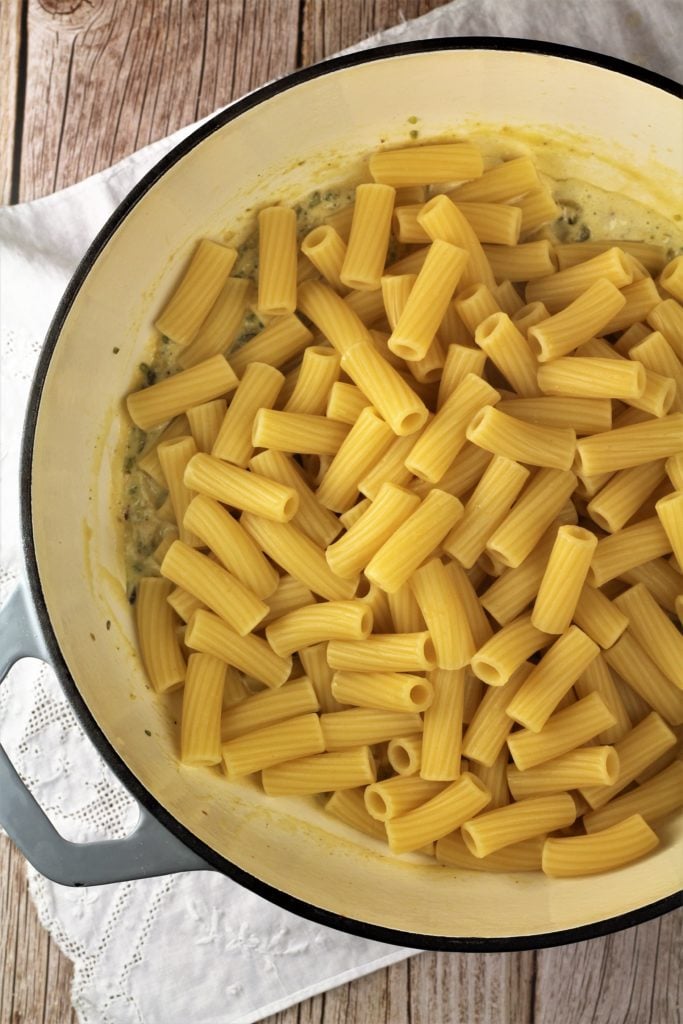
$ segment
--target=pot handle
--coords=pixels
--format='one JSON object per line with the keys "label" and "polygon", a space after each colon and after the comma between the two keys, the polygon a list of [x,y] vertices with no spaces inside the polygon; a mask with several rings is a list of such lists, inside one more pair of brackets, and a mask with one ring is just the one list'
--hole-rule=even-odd
{"label": "pot handle", "polygon": [[[59,834],[15,770],[4,749],[0,745],[0,823],[17,846],[36,869],[52,881],[71,886],[93,885],[139,879],[178,872],[213,869],[209,865],[164,827],[157,819],[141,806],[139,820],[134,830],[125,839],[78,843],[68,841]],[[0,612],[0,684],[14,663],[23,657],[35,657],[49,663],[50,659],[25,584],[19,584]]]}

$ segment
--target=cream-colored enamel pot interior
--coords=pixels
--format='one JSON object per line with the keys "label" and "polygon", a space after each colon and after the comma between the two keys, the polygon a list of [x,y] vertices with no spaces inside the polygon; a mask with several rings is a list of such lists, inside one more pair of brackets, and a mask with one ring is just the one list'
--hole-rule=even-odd
{"label": "cream-colored enamel pot interior", "polygon": [[643,862],[603,877],[558,882],[534,875],[507,876],[467,873],[436,867],[417,856],[388,859],[378,846],[327,818],[314,801],[266,799],[254,784],[228,785],[218,771],[181,769],[177,760],[177,697],[161,701],[148,688],[136,654],[132,611],[126,602],[116,503],[121,470],[117,455],[125,423],[122,401],[150,344],[152,322],[198,237],[223,237],[245,210],[278,196],[293,197],[356,172],[361,155],[383,143],[408,140],[408,116],[418,116],[421,138],[477,130],[496,133],[509,155],[532,150],[543,169],[557,176],[575,175],[642,200],[670,216],[683,161],[680,105],[669,95],[624,75],[554,56],[476,50],[408,54],[350,67],[297,85],[254,107],[201,142],[158,181],[128,215],[90,271],[67,318],[48,371],[39,412],[33,460],[33,517],[39,573],[52,625],[73,678],[104,735],[137,778],[179,822],[225,858],[275,888],[321,908],[368,923],[426,935],[500,937],[550,933],[611,918],[666,897],[681,887],[683,826],[666,823],[660,848]]}

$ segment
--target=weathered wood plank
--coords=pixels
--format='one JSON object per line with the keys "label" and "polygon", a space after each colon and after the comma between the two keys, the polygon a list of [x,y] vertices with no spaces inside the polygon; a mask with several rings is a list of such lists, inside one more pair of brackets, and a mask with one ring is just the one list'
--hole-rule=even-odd
{"label": "weathered wood plank", "polygon": [[458,1024],[462,1021],[472,1024],[525,1024],[532,1019],[534,959],[534,952],[489,955],[434,953],[425,954],[410,961],[410,1024],[432,1024],[435,1020],[447,1024]]}
{"label": "weathered wood plank", "polygon": [[683,1019],[683,984],[681,954],[683,947],[683,909],[654,921],[597,940],[538,952],[534,1024],[569,1024],[574,1021],[584,1024],[675,1024]]}
{"label": "weathered wood plank", "polygon": [[303,32],[301,50],[302,64],[306,65],[318,61],[371,35],[405,20],[413,19],[442,5],[443,0],[356,0],[352,3],[336,2],[332,0],[304,0]]}
{"label": "weathered wood plank", "polygon": [[0,918],[0,1024],[76,1024],[76,1018],[70,1002],[71,964],[61,954],[39,922],[27,889],[24,858],[7,838],[0,836],[0,892],[2,912]]}
{"label": "weathered wood plank", "polygon": [[275,0],[274,4],[222,0],[162,0],[141,4],[125,0],[54,0],[50,3],[29,0],[28,64],[19,189],[20,199],[30,199],[68,185],[98,171],[140,147],[208,113],[261,82],[294,69],[296,62],[299,14],[298,0]]}
{"label": "weathered wood plank", "polygon": [[14,166],[16,155],[16,121],[17,101],[20,94],[20,56],[22,36],[22,0],[4,0],[0,5],[0,196],[0,204],[7,204],[16,200],[13,190]]}

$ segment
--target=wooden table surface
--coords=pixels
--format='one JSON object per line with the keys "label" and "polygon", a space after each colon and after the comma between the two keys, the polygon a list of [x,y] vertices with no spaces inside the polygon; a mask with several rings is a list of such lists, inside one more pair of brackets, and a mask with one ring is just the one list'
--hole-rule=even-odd
{"label": "wooden table surface", "polygon": [[[439,6],[436,0],[0,0],[0,194],[5,204],[30,200],[69,185],[113,163],[134,150],[206,114],[265,81],[321,59],[381,29]],[[585,1024],[675,1024],[683,1019],[682,977],[683,911],[605,938],[544,951],[492,955],[424,954],[325,994],[268,1019],[267,1024]],[[0,1024],[65,1024],[77,1021],[70,1002],[71,966],[39,924],[27,892],[24,861],[7,839],[0,840]]]}

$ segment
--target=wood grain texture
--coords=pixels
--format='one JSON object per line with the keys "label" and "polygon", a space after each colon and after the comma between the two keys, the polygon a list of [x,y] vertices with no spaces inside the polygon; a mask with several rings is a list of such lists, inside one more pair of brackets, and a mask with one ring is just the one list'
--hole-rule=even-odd
{"label": "wood grain texture", "polygon": [[[439,0],[31,0],[0,0],[0,185],[4,202],[33,198],[70,185],[274,77],[323,58],[379,30],[437,7]],[[426,953],[314,998],[267,1019],[266,1024],[680,1024],[683,911],[632,930],[592,942],[540,952],[488,955]],[[6,838],[0,838],[0,1024],[76,1024],[70,1001],[71,966],[40,926],[27,892],[23,859]]]}
{"label": "wood grain texture", "polygon": [[15,157],[17,150],[16,114],[18,99],[20,95],[20,54],[23,35],[22,28],[22,0],[4,0],[0,5],[0,205],[16,201],[17,195],[13,190]]}
{"label": "wood grain texture", "polygon": [[535,1017],[536,1024],[566,1024],[574,1020],[585,1024],[681,1024],[683,1012],[683,910],[595,941],[541,951],[537,955]]}

